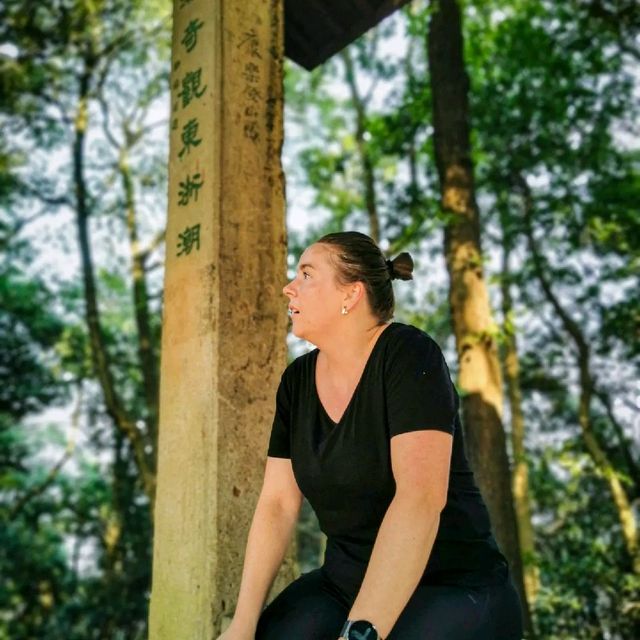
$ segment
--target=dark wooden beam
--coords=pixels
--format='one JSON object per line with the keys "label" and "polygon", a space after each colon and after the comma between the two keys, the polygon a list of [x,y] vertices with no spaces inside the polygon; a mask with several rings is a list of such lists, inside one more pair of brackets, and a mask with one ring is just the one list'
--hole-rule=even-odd
{"label": "dark wooden beam", "polygon": [[348,45],[388,16],[409,2],[409,0],[285,0],[285,56],[308,70],[312,70]]}

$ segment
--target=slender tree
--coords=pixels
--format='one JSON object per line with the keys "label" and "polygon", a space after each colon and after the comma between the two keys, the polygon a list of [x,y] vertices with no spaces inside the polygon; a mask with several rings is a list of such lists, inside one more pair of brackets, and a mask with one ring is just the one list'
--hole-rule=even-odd
{"label": "slender tree", "polygon": [[[110,81],[114,70],[123,70],[123,60],[140,65],[144,59],[145,43],[158,39],[167,28],[159,6],[154,6],[147,11],[138,4],[113,1],[95,4],[78,0],[73,6],[60,8],[60,20],[54,19],[54,12],[42,10],[31,14],[18,2],[11,2],[3,9],[8,40],[16,43],[19,53],[14,66],[35,79],[24,87],[9,116],[15,125],[31,137],[44,141],[49,148],[62,150],[66,143],[70,159],[70,189],[46,182],[25,178],[22,190],[43,205],[43,214],[68,206],[74,211],[84,294],[85,317],[93,371],[102,391],[105,409],[116,427],[121,430],[130,446],[139,471],[142,485],[152,505],[155,489],[155,435],[157,419],[157,336],[151,336],[149,317],[141,274],[146,256],[145,250],[138,250],[132,258],[134,310],[139,333],[138,352],[141,362],[147,421],[144,428],[140,428],[140,416],[125,398],[126,392],[121,388],[105,328],[91,237],[91,221],[104,211],[100,199],[92,191],[95,184],[95,164],[87,149],[88,141],[99,125],[98,106]],[[125,179],[127,175],[125,158],[121,164],[122,183],[128,214],[129,241],[137,234],[130,221],[134,185]],[[167,88],[150,82],[146,91],[138,85],[140,99],[145,99]],[[3,77],[9,82],[17,82],[18,72],[9,65]],[[152,18],[150,25],[141,26],[144,18]]]}
{"label": "slender tree", "polygon": [[615,468],[601,444],[593,428],[592,407],[595,385],[591,361],[591,348],[580,326],[560,302],[545,271],[544,260],[534,237],[532,219],[534,206],[531,191],[525,179],[520,176],[516,176],[517,183],[516,187],[522,195],[525,224],[525,231],[529,250],[533,259],[534,271],[544,295],[555,311],[562,325],[563,329],[574,344],[579,375],[580,394],[579,398],[578,417],[587,451],[592,458],[597,469],[601,472],[609,487],[618,515],[632,570],[636,574],[640,573],[640,541],[638,535],[638,525],[626,491]]}
{"label": "slender tree", "polygon": [[368,119],[367,112],[368,99],[362,96],[357,83],[355,67],[349,48],[345,48],[340,54],[345,67],[345,75],[355,113],[355,137],[362,173],[362,181],[365,206],[369,222],[369,233],[376,243],[380,241],[380,225],[377,202],[376,187],[376,181],[374,171],[374,163],[366,140]]}
{"label": "slender tree", "polygon": [[514,316],[515,312],[511,290],[512,283],[511,264],[511,256],[514,242],[513,231],[509,225],[504,203],[500,203],[503,253],[500,281],[503,323],[502,328],[503,343],[502,354],[502,363],[511,418],[511,437],[514,463],[512,483],[514,502],[518,525],[520,549],[523,561],[524,584],[529,605],[533,608],[540,588],[540,573],[535,550],[535,534],[532,521],[532,513],[528,463],[525,441],[526,420],[524,414],[522,392],[520,381],[520,363],[517,338],[517,330]]}
{"label": "slender tree", "polygon": [[469,80],[464,65],[461,15],[456,0],[441,0],[435,7],[430,21],[428,39],[429,64],[433,102],[435,157],[439,175],[443,210],[450,215],[445,231],[444,248],[450,280],[449,301],[460,366],[459,382],[464,394],[462,402],[465,432],[471,463],[488,506],[498,541],[509,560],[525,611],[525,627],[532,633],[530,617],[527,610],[517,525],[511,486],[511,477],[502,418],[502,380],[495,336],[496,326],[492,316],[483,266],[478,206],[476,202],[471,152],[468,97]]}

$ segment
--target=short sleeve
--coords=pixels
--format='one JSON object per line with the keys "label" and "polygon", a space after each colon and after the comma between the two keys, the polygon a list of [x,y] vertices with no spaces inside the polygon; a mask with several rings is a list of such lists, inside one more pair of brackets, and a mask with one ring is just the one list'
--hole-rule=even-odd
{"label": "short sleeve", "polygon": [[286,369],[281,378],[276,394],[276,402],[275,411],[267,454],[272,457],[287,458],[291,458],[290,445],[290,440],[291,390],[289,382],[289,377]]}
{"label": "short sleeve", "polygon": [[449,370],[441,350],[437,343],[425,333],[412,327],[410,331],[402,331],[389,345],[385,370],[385,387],[389,437],[406,432],[420,430],[438,430],[454,434],[458,402],[455,389],[451,380]]}

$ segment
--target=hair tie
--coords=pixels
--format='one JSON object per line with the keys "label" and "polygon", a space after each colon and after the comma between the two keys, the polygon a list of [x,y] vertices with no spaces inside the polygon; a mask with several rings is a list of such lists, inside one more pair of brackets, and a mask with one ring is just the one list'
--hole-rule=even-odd
{"label": "hair tie", "polygon": [[388,259],[384,261],[386,262],[385,263],[388,271],[392,280],[393,279],[395,278],[395,274],[394,270],[393,261]]}

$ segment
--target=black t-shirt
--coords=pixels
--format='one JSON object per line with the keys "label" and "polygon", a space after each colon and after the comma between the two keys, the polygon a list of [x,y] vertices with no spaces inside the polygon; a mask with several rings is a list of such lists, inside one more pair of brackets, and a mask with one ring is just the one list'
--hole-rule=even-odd
{"label": "black t-shirt", "polygon": [[311,505],[327,538],[324,568],[328,575],[345,594],[354,598],[360,587],[380,525],[395,492],[390,453],[390,438],[403,432],[434,429],[453,434],[453,443],[447,502],[441,514],[439,527],[432,551],[420,583],[476,586],[503,583],[507,576],[507,563],[492,534],[488,512],[467,461],[459,415],[459,399],[440,348],[428,334],[410,325],[393,321],[379,336],[368,358],[360,380],[339,423],[333,423],[319,400],[315,384],[315,365],[319,350],[315,349],[299,357],[286,368],[277,391],[275,415],[268,450],[268,456],[290,458],[298,486]]}

